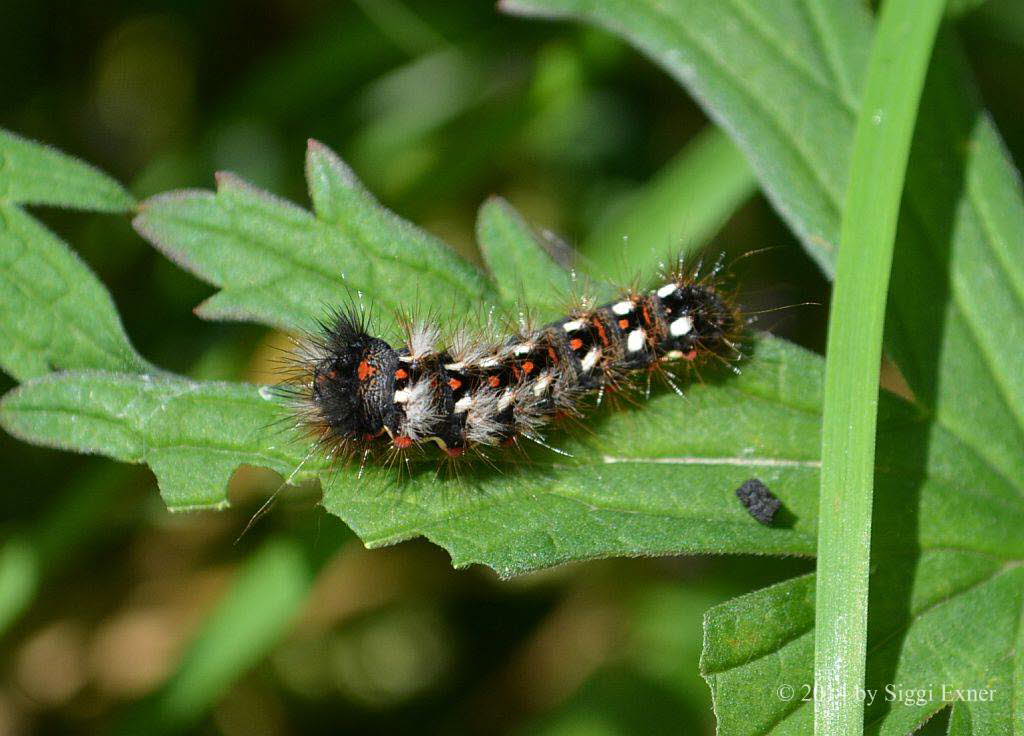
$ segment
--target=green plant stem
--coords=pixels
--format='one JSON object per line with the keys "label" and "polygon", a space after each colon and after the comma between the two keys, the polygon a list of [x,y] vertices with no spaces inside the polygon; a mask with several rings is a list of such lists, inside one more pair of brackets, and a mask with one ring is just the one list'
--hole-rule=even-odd
{"label": "green plant stem", "polygon": [[830,318],[827,352],[819,512],[815,647],[815,735],[859,736],[863,731],[863,702],[855,694],[864,684],[872,498],[879,375],[885,304],[898,214],[910,144],[929,57],[945,4],[943,0],[888,0],[883,7],[871,54],[864,96],[857,121],[851,169],[842,221],[838,262]]}

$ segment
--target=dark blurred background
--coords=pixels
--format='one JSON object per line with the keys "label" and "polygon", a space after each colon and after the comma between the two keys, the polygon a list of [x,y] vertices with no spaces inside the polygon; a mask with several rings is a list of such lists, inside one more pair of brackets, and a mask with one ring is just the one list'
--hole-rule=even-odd
{"label": "dark blurred background", "polygon": [[[232,480],[230,511],[168,515],[148,470],[23,445],[2,434],[0,448],[0,733],[191,732],[208,734],[431,733],[653,734],[714,733],[709,691],[698,674],[702,612],[714,603],[811,568],[805,560],[688,558],[595,561],[502,582],[485,569],[452,571],[446,553],[421,541],[368,552],[337,520],[316,507],[316,488],[292,490],[236,545],[234,541],[279,477],[244,467]],[[339,152],[383,203],[477,259],[472,228],[477,208],[488,194],[503,194],[532,221],[603,264],[615,264],[607,230],[659,180],[672,185],[674,166],[709,139],[707,118],[674,82],[618,39],[592,29],[501,16],[489,3],[306,0],[53,2],[6,0],[0,8],[0,126],[59,148],[104,168],[140,197],[179,187],[211,187],[213,171],[227,169],[305,205],[302,162],[307,137],[318,138]],[[154,363],[197,378],[269,381],[267,345],[277,339],[260,327],[201,322],[190,311],[213,290],[158,256],[122,218],[46,210],[35,212],[87,261],[111,291],[134,343]],[[734,254],[771,248],[743,261],[744,298],[757,309],[828,299],[827,285],[745,174],[710,248]],[[1016,0],[992,1],[960,22],[984,96],[1018,162],[1024,149],[1018,91],[1024,82],[1024,13]],[[800,307],[773,314],[759,325],[820,352],[824,343],[825,307]],[[697,216],[690,233],[686,219],[658,234],[652,248],[664,254],[705,234]]]}

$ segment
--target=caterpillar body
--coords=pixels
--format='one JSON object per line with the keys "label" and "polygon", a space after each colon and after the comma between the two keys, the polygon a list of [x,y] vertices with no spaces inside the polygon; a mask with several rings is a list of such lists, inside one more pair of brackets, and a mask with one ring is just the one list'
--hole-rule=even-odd
{"label": "caterpillar body", "polygon": [[364,313],[354,308],[340,309],[321,325],[321,331],[301,343],[290,359],[290,375],[284,384],[299,422],[331,456],[371,453],[380,449],[399,453],[431,443],[453,458],[472,450],[515,444],[521,436],[544,444],[540,431],[561,416],[581,416],[586,397],[623,389],[636,375],[663,373],[674,365],[692,365],[712,356],[729,363],[740,356],[737,340],[743,324],[733,298],[718,288],[715,269],[703,278],[680,267],[650,292],[626,291],[619,300],[598,306],[578,305],[568,316],[535,329],[523,328],[510,337],[490,341],[459,333],[447,344],[442,344],[439,328],[430,322],[405,320],[406,344],[397,348],[369,333]]}

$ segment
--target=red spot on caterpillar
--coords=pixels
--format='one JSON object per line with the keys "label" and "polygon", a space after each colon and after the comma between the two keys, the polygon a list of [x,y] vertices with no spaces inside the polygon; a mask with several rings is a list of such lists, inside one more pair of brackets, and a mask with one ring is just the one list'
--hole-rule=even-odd
{"label": "red spot on caterpillar", "polygon": [[399,368],[395,373],[395,378],[399,380],[404,380],[408,378],[408,372],[403,368]]}
{"label": "red spot on caterpillar", "polygon": [[525,361],[522,366],[522,370],[527,374],[532,373],[535,368],[535,364],[531,361]]}
{"label": "red spot on caterpillar", "polygon": [[414,444],[413,440],[407,436],[396,436],[393,441],[394,446],[399,449],[406,449],[410,447]]}
{"label": "red spot on caterpillar", "polygon": [[579,338],[574,338],[570,340],[570,348],[575,351],[580,349],[583,345],[583,340]]}
{"label": "red spot on caterpillar", "polygon": [[465,453],[465,448],[459,447],[452,447],[448,448],[445,448],[445,451],[448,456],[452,458],[457,458],[461,456]]}
{"label": "red spot on caterpillar", "polygon": [[693,361],[697,356],[698,352],[695,347],[693,348],[683,355],[684,360]]}
{"label": "red spot on caterpillar", "polygon": [[549,345],[547,349],[547,353],[553,364],[557,365],[559,362],[557,352],[554,347]]}
{"label": "red spot on caterpillar", "polygon": [[618,326],[622,329],[626,329],[628,328],[630,323],[628,319],[623,318],[618,321]]}
{"label": "red spot on caterpillar", "polygon": [[456,378],[452,378],[448,380],[448,384],[451,390],[454,391],[458,390],[462,385],[462,381]]}
{"label": "red spot on caterpillar", "polygon": [[376,374],[377,368],[365,360],[364,360],[359,363],[357,373],[359,381],[364,381]]}
{"label": "red spot on caterpillar", "polygon": [[488,377],[487,381],[489,386],[493,388],[498,388],[501,384],[501,380],[499,376],[493,375]]}
{"label": "red spot on caterpillar", "polygon": [[609,345],[609,341],[605,327],[603,323],[599,318],[595,317],[591,322],[598,332],[599,338],[603,346],[607,347]]}

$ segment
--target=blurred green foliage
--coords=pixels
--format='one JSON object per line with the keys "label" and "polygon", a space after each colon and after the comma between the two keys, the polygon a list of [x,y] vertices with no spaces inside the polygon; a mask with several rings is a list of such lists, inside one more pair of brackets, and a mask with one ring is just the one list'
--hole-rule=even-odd
{"label": "blurred green foliage", "polygon": [[[701,611],[734,595],[809,569],[806,562],[740,559],[614,560],[561,568],[503,585],[481,569],[454,573],[445,554],[421,541],[369,554],[315,506],[315,492],[293,491],[237,545],[232,542],[279,478],[257,470],[236,473],[230,494],[235,507],[223,515],[168,516],[146,471],[30,447],[0,434],[0,732],[89,733],[142,720],[173,730],[230,734],[446,732],[641,733],[712,733],[710,694],[698,675]],[[670,182],[681,153],[708,122],[674,82],[615,38],[597,31],[502,16],[489,4],[363,0],[356,2],[36,2],[14,0],[0,10],[0,126],[74,154],[116,176],[137,199],[175,188],[211,185],[209,172],[224,168],[301,203],[307,201],[298,160],[310,136],[336,149],[386,205],[477,258],[472,229],[478,207],[490,194],[502,194],[527,217],[583,248],[608,240],[607,223],[641,192]],[[110,289],[134,346],[156,364],[197,378],[267,380],[267,334],[259,327],[198,321],[189,310],[213,292],[142,243],[123,219],[42,209],[39,216],[76,249]],[[668,225],[675,234],[659,250],[709,234],[728,217],[715,242],[730,253],[779,246],[744,263],[745,288],[754,309],[826,298],[827,285],[765,202],[742,176],[734,180],[735,211]],[[1024,71],[1024,13],[1014,0],[993,0],[959,20],[985,99],[1011,152],[1022,161],[1024,121],[1018,114]],[[762,324],[811,348],[823,347],[824,309],[803,308]],[[223,670],[204,668],[204,657],[224,651]],[[258,609],[253,631],[230,623]],[[272,652],[253,663],[245,644]],[[274,587],[275,575],[302,589]]]}

